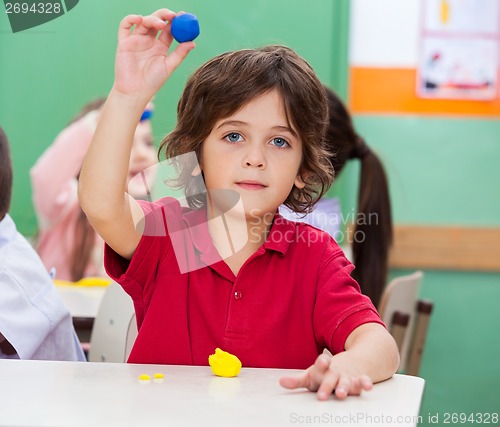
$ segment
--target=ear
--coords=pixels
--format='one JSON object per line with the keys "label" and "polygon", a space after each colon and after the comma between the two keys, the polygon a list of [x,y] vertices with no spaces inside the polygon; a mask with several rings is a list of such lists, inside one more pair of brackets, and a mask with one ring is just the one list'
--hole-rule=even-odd
{"label": "ear", "polygon": [[303,189],[305,186],[306,185],[302,179],[303,178],[299,175],[297,175],[294,182],[295,187],[297,187],[299,189]]}

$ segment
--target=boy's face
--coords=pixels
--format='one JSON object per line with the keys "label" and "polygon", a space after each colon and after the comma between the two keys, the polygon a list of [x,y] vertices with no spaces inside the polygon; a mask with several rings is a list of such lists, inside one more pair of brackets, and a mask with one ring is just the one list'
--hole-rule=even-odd
{"label": "boy's face", "polygon": [[269,213],[274,214],[276,210],[287,198],[294,185],[300,188],[304,186],[298,174],[302,158],[302,143],[297,132],[289,127],[286,118],[283,99],[276,89],[250,101],[239,110],[230,116],[217,121],[211,132],[202,145],[201,167],[204,173],[205,183],[208,190],[221,189],[234,190],[240,194],[247,218],[252,216],[259,217]]}

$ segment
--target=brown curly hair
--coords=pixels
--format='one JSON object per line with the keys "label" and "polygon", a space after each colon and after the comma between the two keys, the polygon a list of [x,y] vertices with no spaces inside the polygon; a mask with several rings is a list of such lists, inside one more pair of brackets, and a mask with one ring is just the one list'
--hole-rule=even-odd
{"label": "brown curly hair", "polygon": [[296,129],[302,141],[303,152],[299,173],[305,185],[304,189],[293,188],[284,203],[289,208],[300,213],[308,213],[333,182],[333,169],[329,160],[330,155],[325,142],[325,135],[328,123],[328,109],[325,90],[309,64],[290,48],[275,45],[252,49],[247,49],[224,53],[210,60],[193,73],[189,78],[177,107],[177,124],[174,130],[164,138],[159,149],[178,169],[179,177],[174,184],[179,188],[183,188],[190,207],[200,207],[206,203],[205,196],[196,185],[191,175],[194,165],[188,165],[182,162],[176,162],[175,157],[195,151],[198,161],[201,161],[201,147],[204,140],[211,132],[216,122],[236,112],[252,99],[276,89],[283,97],[286,115],[289,126]]}

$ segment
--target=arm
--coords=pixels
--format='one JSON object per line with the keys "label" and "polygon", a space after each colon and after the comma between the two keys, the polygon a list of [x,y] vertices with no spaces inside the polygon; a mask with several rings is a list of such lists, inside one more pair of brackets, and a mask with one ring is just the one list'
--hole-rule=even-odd
{"label": "arm", "polygon": [[[162,9],[146,17],[130,15],[122,20],[118,34],[118,45],[115,64],[115,82],[102,111],[99,123],[84,161],[79,182],[79,196],[81,205],[95,229],[114,251],[127,259],[131,258],[141,238],[141,231],[135,227],[144,215],[139,205],[126,191],[126,180],[134,133],[144,108],[194,46],[193,42],[181,43],[172,53],[168,53],[172,40],[170,29],[170,23],[176,14],[166,9]],[[130,29],[135,25],[132,33]],[[156,37],[159,30],[160,36]]]}
{"label": "arm", "polygon": [[291,389],[304,387],[311,391],[317,391],[319,400],[326,400],[335,389],[336,398],[343,399],[348,395],[359,395],[362,390],[371,390],[372,384],[390,378],[397,370],[399,363],[399,355],[397,347],[391,335],[382,325],[374,323],[367,323],[356,328],[349,336],[345,345],[345,351],[332,356],[320,355],[314,364],[298,377],[284,377],[280,379],[280,383],[283,387]]}
{"label": "arm", "polygon": [[5,356],[11,356],[17,353],[15,349],[5,337],[0,333],[0,358],[2,358],[1,355],[2,352]]}
{"label": "arm", "polygon": [[31,169],[30,174],[33,191],[33,201],[38,216],[42,219],[42,223],[46,221],[52,223],[56,221],[68,205],[77,202],[77,195],[76,178],[81,168],[82,162],[89,145],[96,126],[99,112],[95,110],[90,112],[80,119],[66,127],[57,137],[53,144],[46,150]]}

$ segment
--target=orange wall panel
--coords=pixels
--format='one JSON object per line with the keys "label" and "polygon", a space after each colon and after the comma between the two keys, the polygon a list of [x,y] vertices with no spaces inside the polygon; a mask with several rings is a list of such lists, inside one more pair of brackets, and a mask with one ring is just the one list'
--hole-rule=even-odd
{"label": "orange wall panel", "polygon": [[350,67],[350,74],[349,102],[352,113],[377,113],[410,114],[449,115],[466,115],[500,117],[500,98],[485,101],[473,100],[430,99],[417,97],[416,88],[417,70],[409,68],[384,68]]}

